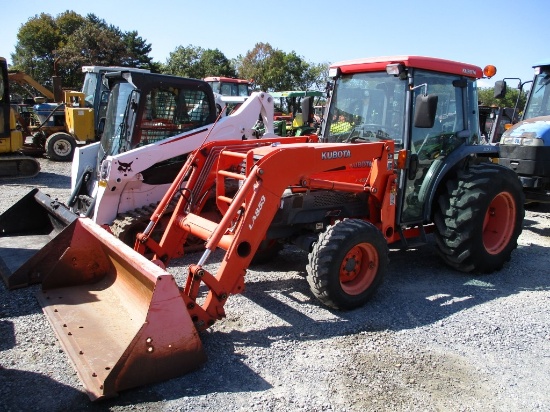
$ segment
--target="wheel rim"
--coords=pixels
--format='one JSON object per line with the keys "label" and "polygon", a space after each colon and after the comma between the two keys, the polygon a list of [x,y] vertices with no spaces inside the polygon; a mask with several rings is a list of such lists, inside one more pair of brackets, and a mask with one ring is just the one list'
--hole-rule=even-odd
{"label": "wheel rim", "polygon": [[516,205],[513,197],[509,192],[504,192],[497,195],[490,204],[485,215],[483,226],[483,244],[488,253],[493,254],[498,254],[508,245],[512,237],[515,225]]}
{"label": "wheel rim", "polygon": [[71,151],[71,145],[68,141],[64,140],[58,140],[53,146],[53,150],[56,155],[64,157],[65,156],[69,155]]}
{"label": "wheel rim", "polygon": [[375,247],[368,243],[361,243],[350,249],[344,258],[341,265],[339,278],[341,286],[344,292],[350,295],[357,295],[365,291],[371,285],[375,278],[379,267],[379,258],[378,253]]}

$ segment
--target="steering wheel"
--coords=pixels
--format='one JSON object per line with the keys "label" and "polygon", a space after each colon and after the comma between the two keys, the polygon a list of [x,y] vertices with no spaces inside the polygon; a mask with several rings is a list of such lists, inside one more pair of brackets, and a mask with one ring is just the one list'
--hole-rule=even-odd
{"label": "steering wheel", "polygon": [[366,124],[362,125],[362,137],[368,139],[372,139],[381,140],[389,138],[389,134],[385,130],[385,126],[378,124],[371,123],[373,124]]}

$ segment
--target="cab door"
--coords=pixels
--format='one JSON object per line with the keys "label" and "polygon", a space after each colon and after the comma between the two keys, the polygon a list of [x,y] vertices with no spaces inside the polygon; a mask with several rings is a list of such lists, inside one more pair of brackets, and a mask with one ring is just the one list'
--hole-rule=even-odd
{"label": "cab door", "polygon": [[[468,136],[462,132],[468,129],[466,125],[468,121],[463,112],[464,93],[463,88],[464,82],[459,76],[421,71],[416,71],[414,76],[415,88],[411,94],[411,115],[409,133],[409,149],[412,157],[415,161],[416,171],[405,178],[405,183],[400,222],[410,224],[423,223],[425,216],[425,211],[428,191],[437,175],[441,170],[445,157],[457,147],[466,142]],[[415,127],[413,120],[416,108],[417,96],[427,91],[428,94],[437,96],[437,107],[435,120],[432,127],[428,128]]]}

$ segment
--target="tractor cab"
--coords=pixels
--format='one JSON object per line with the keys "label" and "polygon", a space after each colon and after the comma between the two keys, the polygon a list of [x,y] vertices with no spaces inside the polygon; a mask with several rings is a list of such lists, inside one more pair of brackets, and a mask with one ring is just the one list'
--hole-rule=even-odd
{"label": "tractor cab", "polygon": [[[404,151],[402,157],[407,159],[408,169],[400,178],[402,189],[400,223],[413,224],[428,221],[431,210],[431,198],[444,168],[448,167],[465,158],[464,154],[481,143],[476,79],[482,76],[480,67],[438,59],[416,56],[403,56],[395,60],[371,59],[349,61],[333,65],[328,72],[333,81],[328,110],[321,134],[324,142],[358,143],[394,140],[396,152]],[[496,153],[494,148],[489,150]]]}

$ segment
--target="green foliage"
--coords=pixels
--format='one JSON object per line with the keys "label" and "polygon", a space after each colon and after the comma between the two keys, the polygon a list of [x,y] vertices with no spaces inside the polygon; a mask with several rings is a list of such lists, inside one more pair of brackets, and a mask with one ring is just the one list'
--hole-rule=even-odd
{"label": "green foliage", "polygon": [[236,77],[236,72],[231,61],[218,49],[205,49],[191,45],[185,47],[179,46],[170,54],[166,64],[162,70],[163,73],[185,77],[201,79],[210,76],[215,76]]}
{"label": "green foliage", "polygon": [[72,11],[67,11],[54,17],[45,13],[32,17],[19,29],[15,51],[12,55],[13,69],[24,71],[46,87],[52,88],[51,79],[53,75],[61,76],[63,86],[67,88],[81,89],[83,77],[81,67],[85,65],[112,65],[143,68],[160,69],[160,63],[153,64],[152,59],[148,56],[151,51],[151,45],[138,35],[137,31],[124,32],[93,14],[83,17]]}
{"label": "green foliage", "polygon": [[505,97],[502,99],[498,99],[494,98],[494,88],[478,88],[478,96],[480,103],[485,106],[510,107],[512,108],[516,107],[516,103],[518,103],[517,107],[521,112],[525,106],[527,93],[524,90],[521,94],[518,102],[517,102],[519,91],[517,88],[512,88],[508,87]]}
{"label": "green foliage", "polygon": [[294,51],[287,53],[274,48],[268,43],[257,43],[253,49],[248,51],[244,56],[238,56],[236,64],[239,78],[254,79],[257,88],[261,90],[268,91],[300,90],[315,89],[324,89],[324,84],[328,75],[328,64],[315,64],[306,62],[302,57],[297,55]]}
{"label": "green foliage", "polygon": [[150,44],[134,30],[126,32],[91,13],[84,17],[72,11],[67,11],[54,17],[46,13],[33,16],[19,29],[15,51],[12,55],[13,68],[27,73],[44,86],[52,88],[52,75],[61,75],[63,87],[80,89],[83,77],[81,67],[85,65],[112,65],[128,67],[148,68],[152,71],[193,78],[203,78],[209,76],[223,76],[253,79],[258,90],[270,91],[324,89],[328,75],[328,63],[316,64],[307,62],[293,51],[287,53],[273,47],[268,43],[258,43],[243,56],[239,55],[236,59],[230,60],[218,49],[205,49],[193,45],[179,46],[171,53],[165,63],[153,62],[149,55],[152,49]]}

